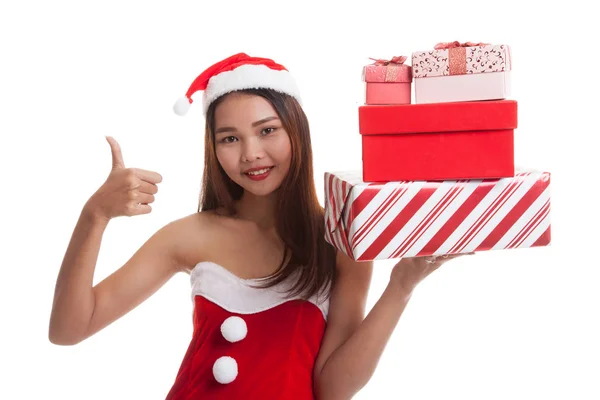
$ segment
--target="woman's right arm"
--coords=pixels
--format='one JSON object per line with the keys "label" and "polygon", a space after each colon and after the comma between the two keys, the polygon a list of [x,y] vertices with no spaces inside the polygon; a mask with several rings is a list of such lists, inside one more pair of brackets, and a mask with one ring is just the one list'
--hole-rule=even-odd
{"label": "woman's right arm", "polygon": [[74,344],[80,341],[84,334],[95,306],[95,298],[93,288],[93,277],[103,234],[109,221],[99,217],[91,211],[87,203],[80,215],[79,219],[74,230],[60,269],[56,283],[49,329],[49,338],[52,343],[64,345]]}
{"label": "woman's right arm", "polygon": [[124,265],[93,287],[93,277],[103,232],[107,223],[97,219],[84,209],[74,232],[57,279],[49,329],[49,340],[56,345],[74,345],[93,335],[134,309],[153,294],[178,272],[183,270],[184,266],[179,262],[177,237],[181,237],[181,226],[185,220],[174,221],[159,230],[146,241]]}
{"label": "woman's right arm", "polygon": [[120,268],[93,288],[93,278],[103,234],[110,220],[115,217],[123,215],[130,216],[149,213],[157,189],[156,184],[162,180],[159,174],[149,171],[125,168],[119,146],[113,138],[108,138],[113,157],[113,168],[106,182],[88,201],[83,208],[64,257],[57,279],[49,329],[49,338],[52,343],[63,345],[77,344],[94,334],[130,311],[154,293],[182,268],[178,257],[183,219],[170,223],[159,230]]}

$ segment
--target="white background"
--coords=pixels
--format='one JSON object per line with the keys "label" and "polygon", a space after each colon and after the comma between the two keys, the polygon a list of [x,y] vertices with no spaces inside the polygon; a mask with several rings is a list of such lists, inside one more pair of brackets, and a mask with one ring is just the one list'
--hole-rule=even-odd
{"label": "white background", "polygon": [[[324,171],[360,168],[361,155],[357,108],[362,102],[361,68],[372,57],[390,57],[427,49],[441,41],[482,41],[513,46],[513,99],[519,100],[519,127],[516,132],[516,164],[552,172],[553,245],[547,248],[488,252],[450,262],[419,285],[389,343],[373,378],[355,399],[600,399],[599,291],[597,174],[598,166],[598,50],[592,38],[597,34],[591,11],[579,1],[547,3],[537,9],[525,1],[471,2],[366,2],[333,6],[330,2],[261,2],[139,1],[54,1],[3,2],[0,8],[1,243],[2,251],[0,358],[3,369],[0,399],[60,398],[65,399],[163,399],[170,388],[192,334],[189,277],[180,273],[135,311],[73,348],[53,345],[46,338],[55,280],[82,205],[107,177],[112,157],[104,135],[113,135],[121,144],[126,166],[155,170],[164,176],[151,215],[113,220],[105,233],[95,275],[95,284],[121,266],[150,235],[171,220],[196,212],[203,161],[203,120],[198,102],[184,119],[172,113],[172,105],[206,66],[237,52],[272,58],[288,67],[298,80],[311,126],[317,187],[322,202]],[[376,262],[368,305],[369,310],[384,290],[393,261]]]}

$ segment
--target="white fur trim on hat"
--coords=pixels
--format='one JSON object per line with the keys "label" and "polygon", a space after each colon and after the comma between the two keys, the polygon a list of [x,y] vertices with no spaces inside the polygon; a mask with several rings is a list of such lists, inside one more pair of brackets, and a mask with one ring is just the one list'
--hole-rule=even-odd
{"label": "white fur trim on hat", "polygon": [[301,104],[300,92],[294,79],[288,70],[275,70],[263,65],[255,65],[250,64],[240,66],[231,71],[226,71],[212,77],[209,81],[206,89],[203,93],[203,111],[205,115],[212,101],[223,95],[238,90],[257,88],[263,88],[272,89],[289,95],[293,97]]}

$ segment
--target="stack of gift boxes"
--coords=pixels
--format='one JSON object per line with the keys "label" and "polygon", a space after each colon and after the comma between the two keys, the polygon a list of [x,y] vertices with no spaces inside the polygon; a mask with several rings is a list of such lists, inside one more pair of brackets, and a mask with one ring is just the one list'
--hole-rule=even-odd
{"label": "stack of gift boxes", "polygon": [[[411,66],[405,65],[406,57],[400,56],[387,60],[377,60],[364,67],[365,105],[359,107],[359,130],[362,140],[362,171],[325,172],[326,240],[357,261],[463,253],[486,250],[545,246],[550,244],[550,173],[514,169],[514,133],[517,126],[517,101],[509,100],[511,61],[510,48],[506,45],[449,42],[436,45],[433,50],[413,52]],[[410,104],[414,86],[415,104]]]}

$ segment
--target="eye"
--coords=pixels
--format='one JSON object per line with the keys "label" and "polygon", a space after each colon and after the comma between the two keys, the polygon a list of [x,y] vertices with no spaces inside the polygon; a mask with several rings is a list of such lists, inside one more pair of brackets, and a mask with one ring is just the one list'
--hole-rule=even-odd
{"label": "eye", "polygon": [[237,138],[233,136],[227,136],[220,141],[223,143],[231,143],[236,140],[237,140]]}
{"label": "eye", "polygon": [[275,131],[278,128],[271,127],[270,127],[263,129],[261,132],[261,133],[267,135],[265,134],[269,134]]}

